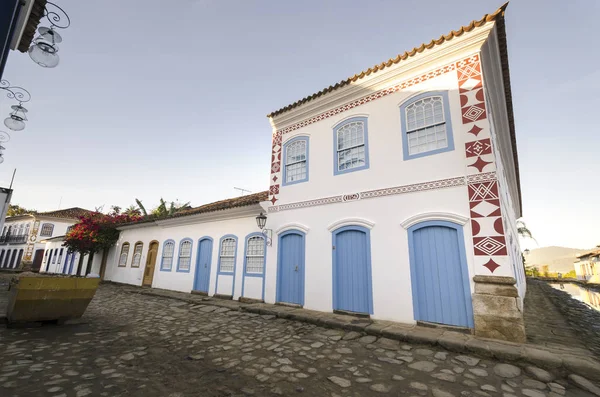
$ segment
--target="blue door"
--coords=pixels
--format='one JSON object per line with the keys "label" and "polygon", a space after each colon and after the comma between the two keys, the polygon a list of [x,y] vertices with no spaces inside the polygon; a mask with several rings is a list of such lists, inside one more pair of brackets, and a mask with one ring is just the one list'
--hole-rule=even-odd
{"label": "blue door", "polygon": [[340,310],[365,314],[373,314],[372,298],[370,241],[369,230],[359,226],[345,226],[333,232],[333,298],[334,310]]}
{"label": "blue door", "polygon": [[449,325],[473,328],[473,318],[472,305],[462,226],[447,221],[428,221],[420,223],[409,228],[409,248],[414,314],[416,320]]}
{"label": "blue door", "polygon": [[193,290],[208,293],[209,283],[210,278],[211,264],[213,240],[210,238],[204,238],[199,241],[194,285]]}
{"label": "blue door", "polygon": [[279,236],[278,251],[278,268],[277,301],[282,302],[295,304],[304,306],[304,280],[305,258],[305,240],[304,233],[295,230],[283,233]]}

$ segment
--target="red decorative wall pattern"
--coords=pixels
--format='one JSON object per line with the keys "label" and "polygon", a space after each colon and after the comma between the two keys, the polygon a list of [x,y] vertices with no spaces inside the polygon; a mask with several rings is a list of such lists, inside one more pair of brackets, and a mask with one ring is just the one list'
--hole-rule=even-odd
{"label": "red decorative wall pattern", "polygon": [[468,175],[467,179],[474,252],[477,262],[492,273],[501,266],[498,262],[503,262],[500,257],[507,256],[507,251],[500,205],[498,183],[495,173],[495,162],[493,154],[486,109],[482,75],[479,55],[475,55],[456,63],[456,67],[461,107],[462,122],[465,127],[467,141],[465,145],[465,152]]}

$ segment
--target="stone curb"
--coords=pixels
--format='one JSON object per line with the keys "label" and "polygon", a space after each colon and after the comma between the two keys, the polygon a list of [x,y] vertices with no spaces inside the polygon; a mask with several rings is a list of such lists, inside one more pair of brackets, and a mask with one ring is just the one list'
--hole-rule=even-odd
{"label": "stone curb", "polygon": [[[231,300],[214,299],[209,297],[184,297],[175,295],[169,291],[145,290],[127,285],[125,291],[131,293],[167,298],[191,303],[222,307],[245,312],[264,315],[271,315],[279,318],[308,323],[323,327],[353,331],[410,343],[434,345],[439,345],[447,350],[457,353],[467,353],[503,361],[528,363],[547,369],[560,371],[567,375],[573,373],[595,381],[600,381],[600,363],[590,356],[567,354],[565,350],[544,348],[530,344],[521,344],[485,339],[462,333],[438,328],[405,325],[388,321],[376,321],[345,315],[341,315],[291,307],[260,303],[249,304]],[[109,282],[116,285],[125,286],[124,284]]]}

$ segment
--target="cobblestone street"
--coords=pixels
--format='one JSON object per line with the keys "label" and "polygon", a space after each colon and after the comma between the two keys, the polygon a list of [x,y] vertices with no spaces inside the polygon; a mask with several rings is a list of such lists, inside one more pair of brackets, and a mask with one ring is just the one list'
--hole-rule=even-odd
{"label": "cobblestone street", "polygon": [[[383,338],[338,330],[210,305],[201,305],[128,292],[126,288],[103,283],[81,321],[63,326],[47,325],[37,328],[0,328],[0,396],[77,396],[187,396],[272,395],[353,396],[391,395],[449,397],[454,396],[526,396],[530,397],[593,396],[541,368],[514,365],[448,352],[439,347],[409,345]],[[0,288],[4,291],[9,276],[0,274]]]}

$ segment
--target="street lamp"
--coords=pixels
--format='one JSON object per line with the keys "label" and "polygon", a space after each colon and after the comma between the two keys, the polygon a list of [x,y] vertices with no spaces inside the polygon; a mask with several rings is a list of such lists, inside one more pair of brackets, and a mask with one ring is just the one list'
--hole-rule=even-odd
{"label": "street lamp", "polygon": [[0,89],[6,91],[6,94],[9,99],[14,99],[19,102],[18,105],[11,106],[12,111],[9,116],[4,121],[4,125],[8,128],[14,131],[22,131],[25,127],[25,121],[27,121],[26,113],[29,111],[23,106],[23,102],[28,102],[31,98],[31,94],[24,88],[17,86],[11,86],[10,82],[6,80],[0,80]]}
{"label": "street lamp", "polygon": [[58,53],[59,48],[57,44],[62,42],[62,36],[54,29],[64,29],[70,27],[70,18],[64,10],[52,2],[47,2],[44,11],[44,16],[52,26],[50,28],[41,26],[43,27],[38,28],[38,35],[33,41],[28,51],[30,57],[34,62],[43,67],[49,68],[53,68],[57,66],[60,59]]}
{"label": "street lamp", "polygon": [[265,229],[266,222],[268,217],[261,212],[256,218],[257,226],[261,229],[261,233],[265,236],[267,246],[271,246],[272,244],[272,230],[270,229]]}

